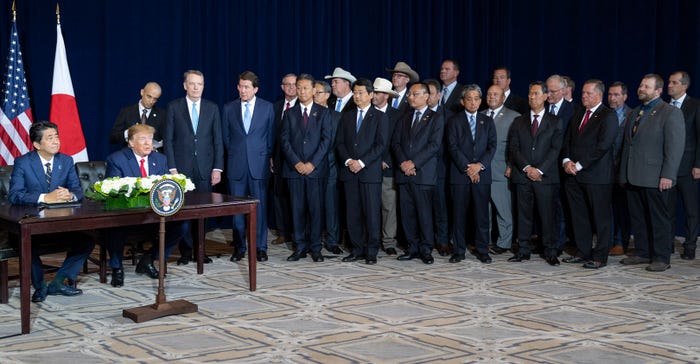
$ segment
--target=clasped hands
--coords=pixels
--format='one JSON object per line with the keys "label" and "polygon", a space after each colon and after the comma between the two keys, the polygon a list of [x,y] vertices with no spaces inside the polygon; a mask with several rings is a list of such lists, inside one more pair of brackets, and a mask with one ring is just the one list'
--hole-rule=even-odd
{"label": "clasped hands", "polygon": [[542,181],[542,176],[536,167],[530,166],[525,170],[525,172],[528,178],[532,181],[537,182]]}
{"label": "clasped hands", "polygon": [[44,202],[48,203],[52,203],[69,202],[73,200],[73,193],[69,190],[63,187],[59,187],[51,192],[44,195]]}
{"label": "clasped hands", "polygon": [[302,162],[298,162],[295,164],[295,168],[298,173],[305,176],[310,174],[315,170],[315,166],[310,162],[306,162],[306,163]]}
{"label": "clasped hands", "polygon": [[350,159],[347,164],[348,169],[353,173],[356,174],[360,172],[363,168],[361,164],[358,160],[352,159]]}
{"label": "clasped hands", "polygon": [[415,164],[411,161],[413,160],[408,160],[401,163],[400,166],[401,171],[407,176],[414,176],[417,174]]}
{"label": "clasped hands", "polygon": [[565,173],[575,176],[577,174],[576,163],[573,163],[575,162],[568,160],[563,166]]}
{"label": "clasped hands", "polygon": [[465,171],[467,175],[470,179],[472,183],[478,183],[480,182],[480,178],[479,171],[480,173],[482,167],[481,163],[469,163],[471,164],[467,164],[467,169],[466,167]]}

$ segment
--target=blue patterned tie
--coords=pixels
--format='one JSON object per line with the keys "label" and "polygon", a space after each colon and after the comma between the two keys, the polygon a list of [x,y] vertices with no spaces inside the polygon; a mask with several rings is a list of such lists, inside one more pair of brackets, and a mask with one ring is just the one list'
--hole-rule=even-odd
{"label": "blue patterned tie", "polygon": [[363,111],[364,110],[360,109],[356,125],[356,131],[358,134],[363,120]]}
{"label": "blue patterned tie", "polygon": [[52,163],[48,162],[44,165],[46,166],[45,176],[47,184],[48,185],[50,186],[51,185],[52,173],[51,164]]}
{"label": "blue patterned tie", "polygon": [[197,111],[197,104],[193,102],[192,106],[191,119],[194,132],[196,135],[198,125],[199,117],[199,115]]}
{"label": "blue patterned tie", "polygon": [[250,128],[251,122],[251,115],[249,107],[249,103],[245,102],[245,108],[243,120],[244,130],[245,128],[246,133],[248,133]]}
{"label": "blue patterned tie", "polygon": [[476,125],[475,119],[474,115],[469,115],[469,121],[472,138],[475,139]]}

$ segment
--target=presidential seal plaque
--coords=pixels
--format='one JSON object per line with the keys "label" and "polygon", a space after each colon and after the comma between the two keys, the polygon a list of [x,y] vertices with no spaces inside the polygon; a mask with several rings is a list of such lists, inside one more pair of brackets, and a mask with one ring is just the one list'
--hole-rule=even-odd
{"label": "presidential seal plaque", "polygon": [[151,209],[160,216],[159,241],[159,279],[158,290],[155,303],[150,305],[123,310],[123,317],[129,318],[138,323],[147,321],[165,316],[198,312],[198,306],[186,300],[167,301],[164,286],[164,273],[165,265],[164,248],[166,217],[176,214],[184,204],[184,193],[182,188],[179,183],[171,179],[163,179],[151,187],[149,198]]}

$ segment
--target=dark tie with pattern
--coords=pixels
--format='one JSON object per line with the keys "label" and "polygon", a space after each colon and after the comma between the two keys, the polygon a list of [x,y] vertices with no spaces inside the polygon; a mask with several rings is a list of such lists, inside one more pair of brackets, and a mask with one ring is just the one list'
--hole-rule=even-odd
{"label": "dark tie with pattern", "polygon": [[143,124],[145,124],[147,119],[147,109],[144,109],[142,114],[141,117],[140,123]]}
{"label": "dark tie with pattern", "polygon": [[304,107],[303,114],[303,125],[305,129],[307,128],[308,124],[308,116],[307,109],[308,108]]}
{"label": "dark tie with pattern", "polygon": [[536,113],[534,116],[533,114],[533,119],[534,119],[531,126],[532,128],[532,133],[533,137],[536,136],[538,129],[538,123],[539,125],[538,119],[537,121],[538,116]]}
{"label": "dark tie with pattern", "polygon": [[45,164],[46,168],[45,175],[46,181],[49,186],[51,185],[52,174],[51,163],[49,162]]}

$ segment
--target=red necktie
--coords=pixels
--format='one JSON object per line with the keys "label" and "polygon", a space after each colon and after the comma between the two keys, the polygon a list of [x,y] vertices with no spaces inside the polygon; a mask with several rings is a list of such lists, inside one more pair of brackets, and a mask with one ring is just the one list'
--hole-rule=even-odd
{"label": "red necktie", "polygon": [[288,111],[290,107],[290,102],[288,101],[287,100],[286,105],[285,111]]}
{"label": "red necktie", "polygon": [[578,132],[581,133],[581,132],[587,123],[588,123],[591,112],[590,110],[587,110],[584,118],[579,128]]}
{"label": "red necktie", "polygon": [[146,171],[144,163],[145,163],[145,159],[141,158],[143,159],[140,159],[140,167],[141,177],[147,177],[148,175]]}
{"label": "red necktie", "polygon": [[538,128],[538,119],[537,121],[538,115],[536,114],[532,116],[534,119],[531,126],[532,128],[532,133],[533,137],[536,136]]}

